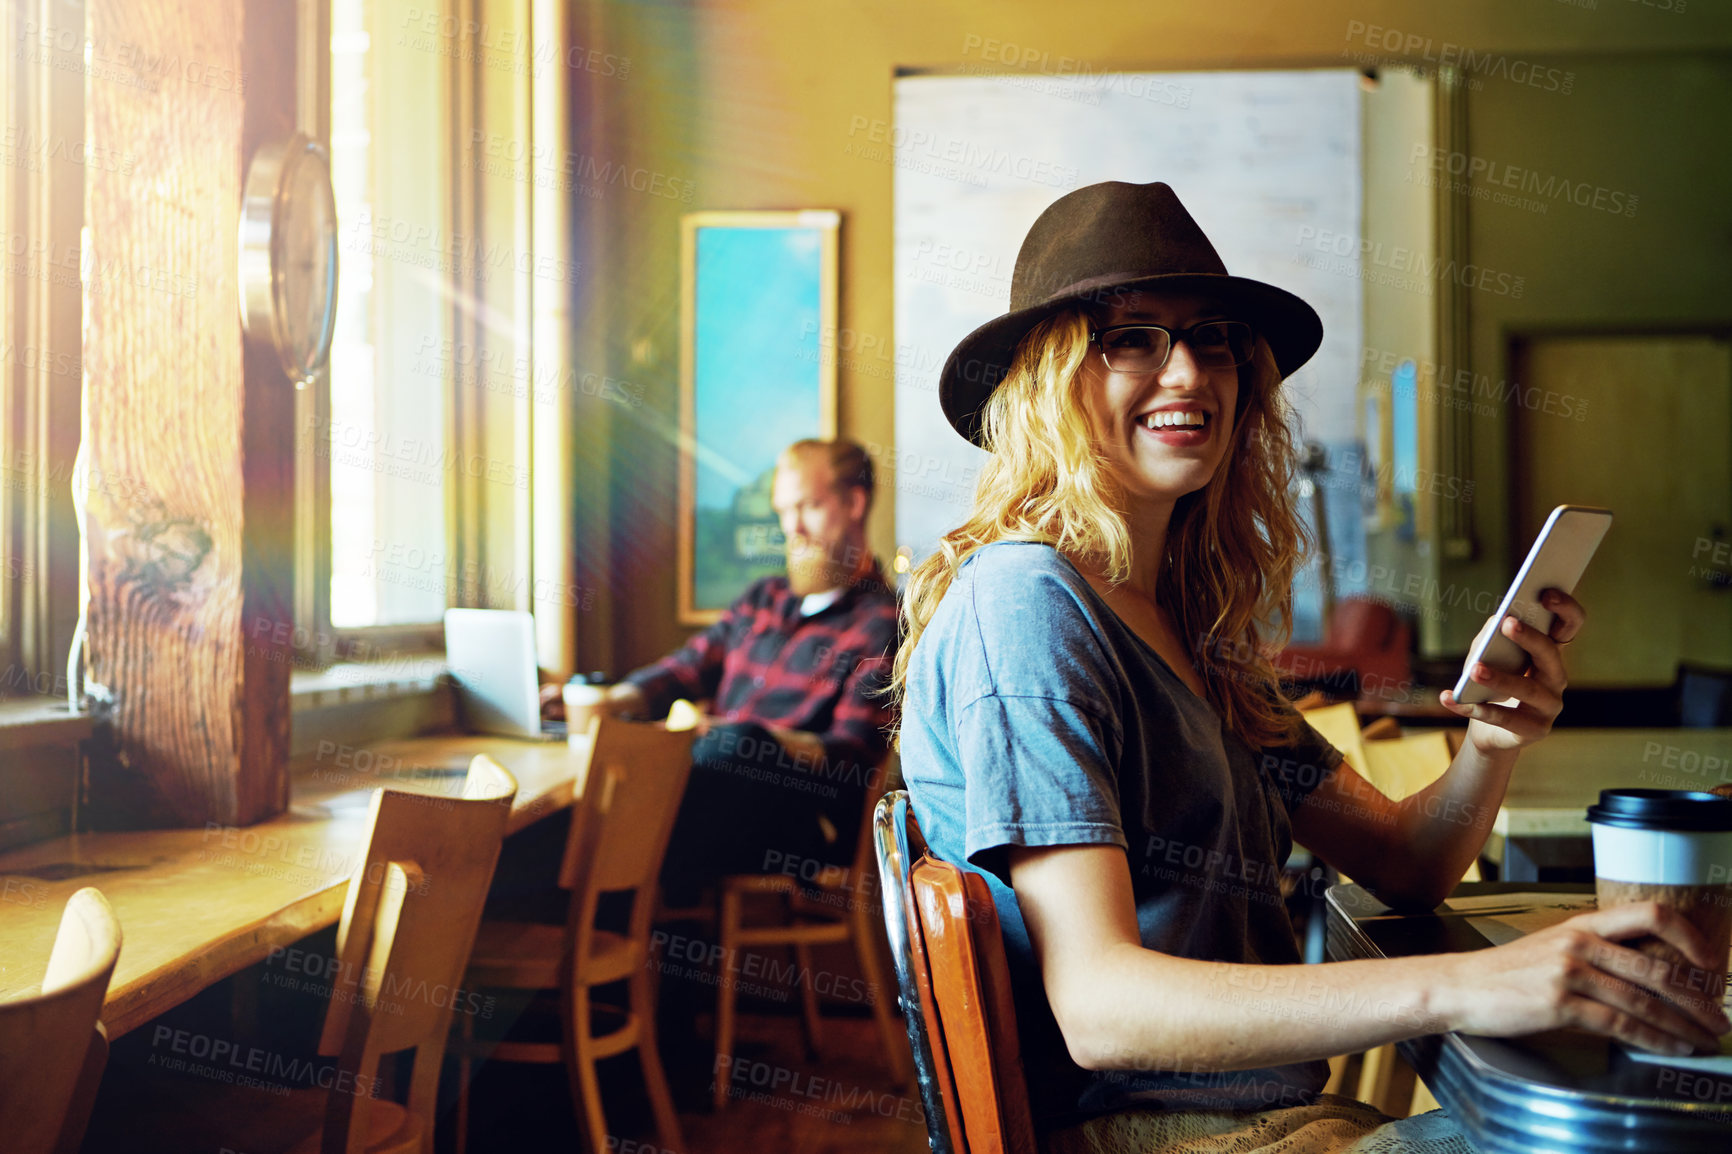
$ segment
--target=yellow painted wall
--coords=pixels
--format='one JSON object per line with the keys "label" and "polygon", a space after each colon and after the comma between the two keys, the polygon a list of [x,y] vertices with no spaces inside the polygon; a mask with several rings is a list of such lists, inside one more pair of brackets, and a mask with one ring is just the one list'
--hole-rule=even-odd
{"label": "yellow painted wall", "polygon": [[[1732,139],[1732,56],[1701,54],[1667,57],[1634,53],[1608,58],[1559,60],[1577,74],[1569,99],[1542,100],[1541,93],[1497,85],[1468,95],[1469,152],[1605,190],[1601,209],[1555,204],[1545,213],[1486,210],[1470,215],[1469,246],[1484,262],[1525,277],[1522,297],[1470,292],[1469,339],[1474,369],[1496,382],[1513,378],[1507,345],[1511,334],[1536,330],[1594,331],[1694,325],[1732,327],[1732,154],[1723,143]],[[1475,414],[1473,448],[1476,474],[1483,480],[1474,500],[1474,522],[1483,551],[1475,562],[1445,567],[1445,581],[1501,590],[1525,553],[1533,528],[1512,524],[1509,487],[1510,413]],[[1598,429],[1625,416],[1590,408],[1578,423],[1564,392],[1551,399],[1533,396],[1524,419]],[[1610,471],[1674,468],[1677,461],[1628,459],[1611,454],[1602,463]],[[1682,536],[1651,564],[1679,568],[1675,558],[1688,558],[1691,537]],[[1480,622],[1451,620],[1450,639],[1464,649]],[[1664,380],[1630,380],[1630,389],[1664,388]],[[1613,502],[1614,511],[1637,518],[1642,511]]]}

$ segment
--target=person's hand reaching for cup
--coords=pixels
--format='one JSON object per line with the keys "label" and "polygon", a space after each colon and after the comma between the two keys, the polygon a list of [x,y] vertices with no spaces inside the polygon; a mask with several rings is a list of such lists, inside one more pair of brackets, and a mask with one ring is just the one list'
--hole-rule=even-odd
{"label": "person's hand reaching for cup", "polygon": [[1519,1036],[1564,1027],[1581,1028],[1647,1050],[1676,1056],[1720,1051],[1720,1038],[1732,1028],[1719,1004],[1699,994],[1692,997],[1682,969],[1622,944],[1624,940],[1652,935],[1670,944],[1694,965],[1715,970],[1727,964],[1695,926],[1673,908],[1653,902],[1637,902],[1585,913],[1493,949],[1438,957],[1447,972],[1436,1008],[1452,1030],[1491,1036]]}
{"label": "person's hand reaching for cup", "polygon": [[[1522,674],[1504,673],[1480,662],[1469,672],[1473,680],[1490,690],[1491,701],[1470,705],[1458,703],[1450,689],[1440,693],[1440,702],[1454,714],[1470,719],[1466,739],[1483,752],[1515,750],[1546,737],[1562,708],[1562,693],[1568,683],[1560,649],[1579,635],[1585,623],[1586,611],[1572,596],[1549,588],[1541,592],[1540,604],[1555,615],[1548,633],[1536,630],[1509,614],[1497,627],[1531,656],[1529,668]],[[1495,704],[1513,699],[1514,704]]]}

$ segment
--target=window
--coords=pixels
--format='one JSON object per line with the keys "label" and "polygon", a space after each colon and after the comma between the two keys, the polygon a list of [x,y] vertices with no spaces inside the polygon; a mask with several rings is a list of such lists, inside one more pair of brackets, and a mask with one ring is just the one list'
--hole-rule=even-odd
{"label": "window", "polygon": [[454,598],[447,586],[446,518],[453,458],[448,430],[449,388],[445,357],[462,270],[451,254],[452,176],[449,115],[451,80],[448,57],[425,49],[398,7],[373,0],[331,0],[331,165],[341,231],[338,317],[329,373],[328,453],[332,494],[330,620],[337,629],[436,622]]}
{"label": "window", "polygon": [[568,320],[574,278],[568,252],[569,190],[543,177],[570,155],[567,122],[572,72],[555,66],[569,37],[570,12],[556,0],[302,0],[328,20],[328,51],[303,67],[307,131],[328,134],[340,232],[338,315],[330,367],[301,403],[297,521],[297,632],[313,660],[379,658],[393,651],[438,646],[443,609],[459,605],[534,610],[544,666],[568,669],[580,597],[571,585],[570,390],[556,387],[568,372]]}
{"label": "window", "polygon": [[78,444],[81,382],[82,198],[84,173],[90,165],[130,165],[131,156],[93,156],[84,144],[84,29],[82,1],[8,7],[9,50],[0,57],[0,96],[5,118],[0,140],[0,236],[5,262],[0,271],[0,529],[0,697],[65,697],[68,654],[77,617],[78,544],[70,481]]}
{"label": "window", "polygon": [[[566,373],[572,264],[568,252],[569,193],[537,177],[569,154],[570,71],[556,67],[571,15],[554,0],[298,0],[299,128],[330,146],[341,230],[339,324],[331,367],[297,398],[295,617],[304,662],[378,655],[387,648],[437,646],[443,608],[461,604],[535,609],[547,666],[567,668],[578,598],[570,584],[569,389],[538,387]],[[93,164],[129,172],[137,156],[91,155],[84,145],[86,42],[83,0],[35,0],[6,9],[14,49],[0,56],[0,477],[0,697],[65,695],[68,657],[78,617],[78,530],[71,485],[80,434],[84,182]],[[534,164],[482,164],[495,153],[538,156]],[[492,47],[504,29],[522,49],[501,55]]]}

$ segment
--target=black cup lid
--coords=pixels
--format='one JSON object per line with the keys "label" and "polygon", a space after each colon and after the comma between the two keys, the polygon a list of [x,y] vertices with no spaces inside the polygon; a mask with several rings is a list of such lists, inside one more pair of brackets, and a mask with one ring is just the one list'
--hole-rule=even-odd
{"label": "black cup lid", "polygon": [[1589,822],[1627,828],[1674,831],[1732,831],[1732,799],[1704,791],[1686,791],[1643,789],[1601,790],[1599,803],[1588,807],[1587,818]]}

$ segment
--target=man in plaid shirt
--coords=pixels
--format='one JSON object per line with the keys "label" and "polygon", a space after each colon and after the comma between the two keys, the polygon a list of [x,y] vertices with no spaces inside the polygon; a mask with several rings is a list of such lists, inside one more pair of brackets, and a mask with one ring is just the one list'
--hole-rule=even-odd
{"label": "man in plaid shirt", "polygon": [[787,540],[787,574],[758,580],[712,625],[672,655],[629,675],[609,693],[608,706],[622,714],[661,718],[675,699],[713,699],[712,714],[702,719],[693,751],[693,769],[661,875],[671,903],[687,902],[703,884],[730,872],[769,872],[778,862],[847,862],[859,830],[867,787],[878,785],[893,715],[885,696],[898,639],[897,600],[865,543],[865,523],[874,489],[872,462],[858,444],[841,441],[798,441],[779,458],[771,499]]}

